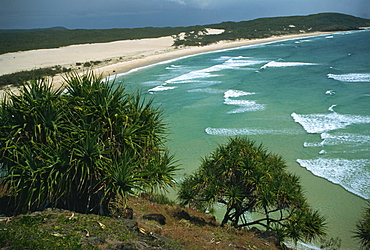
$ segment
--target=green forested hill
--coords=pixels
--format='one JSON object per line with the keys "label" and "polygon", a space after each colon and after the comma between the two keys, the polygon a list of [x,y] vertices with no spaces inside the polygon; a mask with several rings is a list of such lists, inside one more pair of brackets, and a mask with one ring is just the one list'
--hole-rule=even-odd
{"label": "green forested hill", "polygon": [[333,13],[323,13],[314,15],[302,16],[279,17],[269,18],[261,18],[249,21],[233,22],[225,22],[218,24],[208,25],[209,28],[226,29],[223,34],[200,37],[188,36],[186,41],[177,41],[177,45],[204,45],[221,40],[253,39],[258,38],[264,38],[274,36],[322,31],[336,31],[357,30],[362,27],[366,27],[370,26],[370,19],[365,19],[343,14]]}
{"label": "green forested hill", "polygon": [[79,29],[71,30],[59,27],[61,28],[40,29],[22,30],[0,30],[0,54],[11,52],[28,50],[46,48],[54,48],[76,44],[99,43],[123,40],[149,38],[153,38],[171,35],[190,30],[192,27],[181,27],[175,28],[171,27],[159,28],[154,28],[150,27],[146,28],[124,29]]}
{"label": "green forested hill", "polygon": [[[46,29],[16,30],[0,30],[0,54],[11,52],[35,49],[60,47],[75,44],[96,43],[130,39],[152,38],[172,35],[176,35],[182,32],[189,34],[185,40],[177,41],[176,45],[204,45],[221,40],[228,40],[262,38],[277,35],[292,34],[296,33],[320,31],[332,31],[355,30],[361,27],[370,26],[370,19],[365,19],[343,14],[333,13],[324,13],[306,16],[301,16],[262,18],[249,21],[235,22],[226,22],[201,26],[152,28],[154,27],[127,29],[81,29],[71,30],[61,27],[57,27]],[[207,28],[214,28],[225,29],[224,34],[203,36],[196,36],[197,32],[191,34],[190,31],[199,31]]]}
{"label": "green forested hill", "polygon": [[[343,14],[333,13],[322,13],[313,15],[303,16],[277,17],[271,18],[262,18],[249,21],[235,22],[227,22],[211,25],[215,28],[225,28],[231,31],[235,30],[253,31],[253,30],[266,31],[270,30],[292,32],[301,30],[306,31],[330,31],[353,30],[370,25],[370,19],[365,19]],[[296,27],[289,27],[289,25],[293,25]]]}

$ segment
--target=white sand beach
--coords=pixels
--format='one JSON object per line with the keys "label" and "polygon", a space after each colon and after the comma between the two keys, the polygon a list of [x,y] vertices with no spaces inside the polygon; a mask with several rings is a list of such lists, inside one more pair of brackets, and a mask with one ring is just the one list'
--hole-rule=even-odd
{"label": "white sand beach", "polygon": [[[78,68],[75,63],[81,63],[93,61],[99,61],[103,62],[92,68],[97,72],[106,75],[112,75],[126,72],[132,69],[148,65],[162,61],[187,55],[210,51],[242,46],[279,40],[298,38],[327,34],[320,32],[271,37],[263,39],[244,40],[236,41],[223,41],[208,46],[176,48],[172,46],[174,40],[171,36],[165,37],[148,39],[132,40],[127,40],[104,43],[74,45],[52,49],[43,49],[8,53],[0,55],[0,75],[12,73],[24,70],[28,70],[59,65],[68,68]],[[61,76],[55,76],[52,83],[57,86],[61,83]]]}

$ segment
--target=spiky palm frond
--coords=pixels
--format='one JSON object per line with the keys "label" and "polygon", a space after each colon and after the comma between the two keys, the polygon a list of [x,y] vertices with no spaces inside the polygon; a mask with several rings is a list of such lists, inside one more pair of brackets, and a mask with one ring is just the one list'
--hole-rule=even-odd
{"label": "spiky palm frond", "polygon": [[103,80],[102,76],[91,72],[81,75],[74,72],[66,76],[65,81],[67,92],[52,89],[50,84],[42,80],[33,82],[28,86],[24,86],[19,96],[12,95],[1,105],[0,130],[0,155],[1,167],[6,174],[5,182],[8,188],[13,190],[17,199],[19,211],[40,209],[46,206],[56,206],[80,212],[108,213],[109,202],[119,196],[124,196],[151,186],[173,186],[174,174],[177,169],[173,163],[173,157],[166,153],[164,146],[165,125],[159,110],[153,107],[152,102],[144,100],[138,95],[127,94],[122,86]]}
{"label": "spiky palm frond", "polygon": [[[264,147],[245,137],[230,138],[226,145],[221,145],[214,150],[209,157],[204,158],[200,167],[192,175],[185,178],[180,187],[179,198],[184,205],[188,204],[201,208],[207,201],[211,204],[220,203],[225,204],[226,210],[222,224],[229,223],[235,227],[246,227],[256,225],[263,226],[268,230],[278,227],[282,235],[295,240],[311,240],[324,234],[325,220],[318,212],[309,208],[300,185],[298,176],[285,172],[286,164],[280,156],[269,153]],[[246,212],[257,212],[261,215],[255,220],[248,221],[245,216]]]}
{"label": "spiky palm frond", "polygon": [[150,187],[151,191],[152,191],[158,188],[159,189],[167,190],[168,187],[175,187],[175,175],[179,169],[177,165],[173,155],[171,155],[166,151],[155,151],[146,162],[143,162],[140,170],[142,174],[142,178],[147,182],[147,186]]}
{"label": "spiky palm frond", "polygon": [[364,211],[364,213],[361,218],[356,224],[356,230],[354,233],[354,237],[359,240],[359,241],[361,245],[361,249],[369,249],[370,247],[370,201],[368,201],[367,206]]}

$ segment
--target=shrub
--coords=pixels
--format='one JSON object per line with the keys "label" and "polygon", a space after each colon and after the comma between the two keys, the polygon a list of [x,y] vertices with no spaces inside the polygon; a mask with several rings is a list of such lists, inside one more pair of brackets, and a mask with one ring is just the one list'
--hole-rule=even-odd
{"label": "shrub", "polygon": [[45,80],[32,81],[30,85],[23,86],[19,96],[13,94],[2,102],[0,113],[0,156],[1,168],[7,174],[0,184],[13,192],[16,203],[16,212],[32,211],[49,207],[57,207],[84,213],[109,214],[108,204],[119,197],[145,190],[153,191],[156,187],[160,189],[174,185],[174,177],[177,167],[174,163],[173,156],[169,154],[163,144],[165,140],[165,124],[162,118],[162,112],[154,108],[151,101],[141,100],[139,95],[126,94],[122,86],[104,80],[100,77],[89,72],[81,76],[74,72],[65,77],[66,92],[61,89],[53,90],[50,83]]}
{"label": "shrub", "polygon": [[366,208],[362,217],[358,222],[356,225],[357,231],[356,229],[354,237],[357,238],[360,242],[362,250],[363,249],[369,249],[370,247],[370,201],[368,204],[368,207]]}
{"label": "shrub", "polygon": [[[309,207],[303,194],[302,188],[299,182],[299,177],[290,173],[285,170],[287,166],[281,157],[267,152],[262,145],[257,146],[254,141],[244,138],[237,137],[230,139],[226,145],[221,145],[209,156],[203,159],[200,168],[191,175],[186,177],[180,186],[179,197],[183,205],[188,205],[207,210],[215,204],[224,204],[226,211],[221,226],[229,223],[236,228],[258,226],[278,232],[282,239],[289,238],[295,241],[302,240],[310,241],[316,237],[324,235],[325,219],[316,211]],[[253,213],[259,213],[258,218],[252,219]]]}

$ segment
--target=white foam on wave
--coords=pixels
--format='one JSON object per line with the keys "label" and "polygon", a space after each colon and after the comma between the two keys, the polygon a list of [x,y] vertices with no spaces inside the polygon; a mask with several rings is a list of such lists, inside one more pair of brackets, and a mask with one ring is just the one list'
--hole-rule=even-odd
{"label": "white foam on wave", "polygon": [[257,104],[256,101],[250,100],[241,100],[237,99],[237,100],[230,98],[235,98],[243,96],[253,95],[256,93],[252,92],[247,92],[236,90],[229,90],[224,93],[224,104],[229,105],[235,105],[240,107],[236,109],[229,112],[227,113],[231,114],[248,112],[264,110],[266,105],[262,104]]}
{"label": "white foam on wave", "polygon": [[171,70],[178,69],[182,67],[178,65],[169,65],[171,66],[167,66],[166,69]]}
{"label": "white foam on wave", "polygon": [[194,93],[194,92],[197,93],[206,93],[215,94],[224,93],[224,90],[215,89],[211,88],[199,88],[197,89],[192,89],[187,91],[187,92]]}
{"label": "white foam on wave", "polygon": [[229,90],[225,92],[224,93],[224,98],[237,97],[250,95],[254,95],[256,93],[252,92],[246,92],[238,90]]}
{"label": "white foam on wave", "polygon": [[228,112],[226,113],[230,114],[238,114],[246,112],[260,111],[265,109],[265,105],[263,104],[259,104],[254,101],[227,101],[229,102],[225,102],[225,104],[232,105],[237,105],[241,107]]}
{"label": "white foam on wave", "polygon": [[229,56],[220,56],[220,57],[212,59],[214,61],[222,61],[223,62],[229,59],[230,59],[235,57]]}
{"label": "white foam on wave", "polygon": [[334,112],[334,107],[338,106],[336,105],[331,105],[328,109],[328,111]]}
{"label": "white foam on wave", "polygon": [[324,93],[327,95],[334,95],[337,93],[333,90],[328,90]]}
{"label": "white foam on wave", "polygon": [[305,148],[310,147],[321,147],[323,146],[323,142],[304,142],[303,145]]}
{"label": "white foam on wave", "polygon": [[346,190],[362,197],[366,199],[370,199],[370,172],[368,168],[370,164],[370,160],[366,159],[354,159],[352,160],[335,158],[333,159],[318,158],[309,160],[297,159],[297,161],[300,165],[308,170],[314,174],[314,175],[322,177],[336,184],[338,184],[345,188]]}
{"label": "white foam on wave", "polygon": [[181,75],[171,79],[167,80],[166,83],[182,83],[191,82],[196,79],[205,78],[207,78],[216,77],[220,75],[214,74],[211,73],[217,71],[221,70],[218,64],[209,68],[204,69],[200,70],[192,71],[188,73]]}
{"label": "white foam on wave", "polygon": [[305,39],[307,40],[300,40],[294,42],[297,44],[304,43],[314,41],[310,39]]}
{"label": "white foam on wave", "polygon": [[207,127],[205,130],[206,133],[210,135],[228,136],[245,135],[259,135],[264,134],[287,135],[297,134],[301,133],[299,131],[289,130],[282,130],[264,129],[260,129],[240,128],[215,128]]}
{"label": "white foam on wave", "polygon": [[251,66],[259,64],[266,63],[266,61],[257,60],[251,59],[240,59],[239,57],[237,58],[230,58],[229,60],[225,61],[223,65],[229,68],[230,69],[234,68],[238,68],[242,67]]}
{"label": "white foam on wave", "polygon": [[264,69],[270,67],[287,67],[302,66],[306,66],[319,65],[315,63],[297,62],[283,62],[271,61],[261,67],[261,69]]}
{"label": "white foam on wave", "polygon": [[[365,144],[370,144],[370,136],[366,135],[357,134],[349,133],[327,133],[325,132],[320,135],[322,141],[320,142],[304,142],[303,145],[305,147],[318,147],[329,146],[344,145],[342,144],[348,145],[352,147],[357,147]],[[362,151],[364,150],[360,149],[352,152]],[[351,151],[346,150],[347,153]]]}
{"label": "white foam on wave", "polygon": [[214,65],[210,67],[203,69],[193,71],[168,80],[165,82],[170,83],[183,83],[190,82],[196,79],[205,78],[215,77],[219,76],[218,74],[214,74],[214,72],[218,72],[223,70],[232,69],[240,69],[241,67],[250,66],[258,64],[265,63],[266,61],[257,60],[251,59],[244,59],[244,57],[231,57],[233,58],[226,57],[230,59],[228,59],[221,64]]}
{"label": "white foam on wave", "polygon": [[236,100],[226,99],[224,102],[224,104],[229,105],[234,105],[239,106],[241,107],[234,110],[228,112],[229,114],[240,113],[256,111],[260,111],[265,109],[265,105],[263,104],[257,104],[256,101],[246,100]]}
{"label": "white foam on wave", "polygon": [[[349,133],[322,133],[320,136],[322,141],[320,142],[304,142],[303,145],[305,148],[312,147],[335,146],[340,145],[347,145],[351,147],[356,147],[368,144],[370,144],[370,137],[369,135],[365,135]],[[350,153],[350,152],[354,153],[363,151],[368,151],[367,147],[365,150],[363,149],[358,149],[350,151],[346,148],[346,153]]]}
{"label": "white foam on wave", "polygon": [[300,40],[300,42],[310,42],[314,40],[311,39],[307,39],[303,40]]}
{"label": "white foam on wave", "polygon": [[170,87],[163,85],[159,85],[161,86],[158,86],[148,90],[150,92],[156,92],[168,90],[174,89],[177,87],[171,86]]}
{"label": "white foam on wave", "polygon": [[370,73],[350,73],[346,74],[339,74],[341,75],[333,74],[328,74],[327,77],[338,81],[345,82],[370,82]]}
{"label": "white foam on wave", "polygon": [[323,140],[322,144],[327,145],[331,145],[350,144],[356,146],[358,146],[362,144],[370,144],[370,136],[366,135],[357,134],[349,133],[336,133],[332,134],[328,133],[322,133],[321,135],[321,139]]}
{"label": "white foam on wave", "polygon": [[370,116],[350,115],[344,115],[334,112],[329,114],[310,114],[304,115],[293,113],[291,115],[295,122],[299,123],[303,127],[307,133],[322,133],[338,129],[342,129],[352,124],[366,124],[370,123]]}
{"label": "white foam on wave", "polygon": [[252,59],[251,57],[239,56],[221,56],[212,60],[215,61],[220,61],[224,62],[230,59]]}

